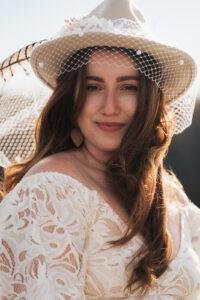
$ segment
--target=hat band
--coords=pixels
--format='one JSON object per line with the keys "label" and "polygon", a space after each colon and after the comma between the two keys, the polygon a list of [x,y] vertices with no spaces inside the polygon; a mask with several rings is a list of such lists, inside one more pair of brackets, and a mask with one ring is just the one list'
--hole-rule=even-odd
{"label": "hat band", "polygon": [[152,36],[148,29],[144,25],[134,21],[127,19],[122,18],[113,20],[109,20],[105,18],[99,18],[95,16],[91,16],[85,17],[79,19],[72,18],[72,19],[65,20],[66,24],[62,27],[60,31],[55,34],[52,39],[73,35],[77,35],[82,36],[87,33],[96,32],[100,32],[116,34],[122,34],[122,35],[139,37],[152,38]]}

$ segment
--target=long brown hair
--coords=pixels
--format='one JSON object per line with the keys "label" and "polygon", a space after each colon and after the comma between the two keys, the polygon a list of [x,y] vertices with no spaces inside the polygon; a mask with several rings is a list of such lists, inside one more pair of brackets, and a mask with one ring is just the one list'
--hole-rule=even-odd
{"label": "long brown hair", "polygon": [[[166,205],[163,187],[163,159],[165,156],[172,136],[171,121],[165,109],[166,105],[164,96],[156,84],[141,73],[140,74],[139,97],[137,110],[130,126],[122,139],[120,147],[113,154],[107,165],[106,176],[114,195],[117,190],[117,197],[122,202],[130,217],[127,231],[122,238],[111,243],[114,246],[123,245],[139,232],[144,238],[145,244],[133,258],[133,264],[136,258],[140,257],[139,261],[134,266],[130,279],[126,288],[139,287],[144,291],[166,270],[170,260],[172,248],[170,237],[167,232],[166,219]],[[86,65],[78,70],[63,73],[57,80],[57,86],[41,114],[38,120],[35,132],[36,147],[33,156],[23,162],[14,164],[6,169],[4,183],[4,194],[8,193],[22,178],[29,169],[41,159],[55,153],[75,148],[70,137],[71,131],[84,104],[86,88]],[[79,88],[76,103],[74,97],[77,81],[79,82]]]}
{"label": "long brown hair", "polygon": [[[122,238],[111,243],[117,246],[125,243],[138,233],[142,234],[146,243],[133,258],[132,263],[137,256],[142,257],[134,268],[128,284],[127,288],[133,289],[141,287],[143,292],[153,285],[155,279],[162,275],[167,268],[172,254],[172,247],[171,240],[167,232],[167,220],[166,203],[163,185],[163,172],[167,175],[163,165],[163,160],[166,155],[172,136],[174,125],[173,119],[165,109],[166,104],[164,95],[152,81],[148,80],[145,76],[141,75],[140,80],[139,102],[137,111],[131,125],[124,136],[120,147],[115,153],[108,164],[107,173],[113,192],[123,203],[130,217],[127,231]],[[132,283],[140,283],[135,285]]]}

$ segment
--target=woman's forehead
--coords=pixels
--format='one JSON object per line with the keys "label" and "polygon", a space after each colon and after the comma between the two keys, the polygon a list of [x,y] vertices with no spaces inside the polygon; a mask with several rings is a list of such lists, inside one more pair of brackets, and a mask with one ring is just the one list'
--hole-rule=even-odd
{"label": "woman's forehead", "polygon": [[127,54],[123,51],[119,49],[109,50],[103,49],[99,49],[94,52],[91,55],[89,59],[89,63],[95,64],[93,63],[109,64],[123,66],[128,66],[133,67],[134,62],[132,58]]}
{"label": "woman's forehead", "polygon": [[119,50],[109,51],[111,50],[97,50],[90,56],[87,67],[87,74],[96,73],[105,73],[109,72],[109,74],[116,73],[116,74],[127,75],[139,75],[139,73],[135,64],[132,58],[130,58],[127,54],[123,53]]}

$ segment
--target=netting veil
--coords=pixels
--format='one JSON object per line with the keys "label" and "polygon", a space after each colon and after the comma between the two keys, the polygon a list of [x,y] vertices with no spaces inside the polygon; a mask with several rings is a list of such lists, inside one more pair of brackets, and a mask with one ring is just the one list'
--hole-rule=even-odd
{"label": "netting veil", "polygon": [[[64,25],[58,33],[48,40],[27,46],[4,61],[0,66],[1,74],[0,109],[0,164],[5,167],[12,161],[27,157],[34,149],[33,135],[36,119],[56,85],[58,77],[63,73],[78,69],[89,63],[108,64],[121,68],[133,68],[138,70],[154,82],[164,92],[166,99],[166,107],[173,110],[175,116],[176,126],[175,133],[180,133],[191,124],[197,89],[197,70],[195,62],[188,54],[176,48],[164,45],[155,40],[150,32],[143,16],[131,0],[105,0],[87,16],[79,19],[72,19],[66,20]],[[130,60],[124,59],[128,56]]]}
{"label": "netting veil", "polygon": [[[50,89],[40,82],[34,74],[30,66],[29,57],[35,43],[34,43],[18,51],[4,61],[0,67],[1,72],[0,87],[0,166],[7,167],[12,161],[19,161],[29,156],[33,152],[34,146],[34,128],[39,114],[52,92]],[[38,41],[36,45],[41,44]]]}

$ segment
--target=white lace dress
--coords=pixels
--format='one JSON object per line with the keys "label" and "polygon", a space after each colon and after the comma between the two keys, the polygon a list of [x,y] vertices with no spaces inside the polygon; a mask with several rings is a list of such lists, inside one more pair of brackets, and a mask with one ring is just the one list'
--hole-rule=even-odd
{"label": "white lace dress", "polygon": [[171,262],[167,270],[156,282],[155,286],[146,296],[142,297],[136,294],[124,294],[123,289],[126,285],[131,269],[126,267],[135,252],[143,242],[140,236],[135,237],[125,245],[115,248],[109,249],[106,242],[121,237],[127,226],[107,203],[99,195],[96,191],[92,191],[70,176],[54,172],[42,172],[25,178],[5,197],[0,207],[0,300],[26,300],[107,299],[124,299],[133,300],[137,299],[150,300],[172,300],[185,299],[196,300],[200,298],[200,210],[189,201],[182,190],[172,184],[169,195],[180,198],[185,204],[181,212],[180,246],[175,257]]}

